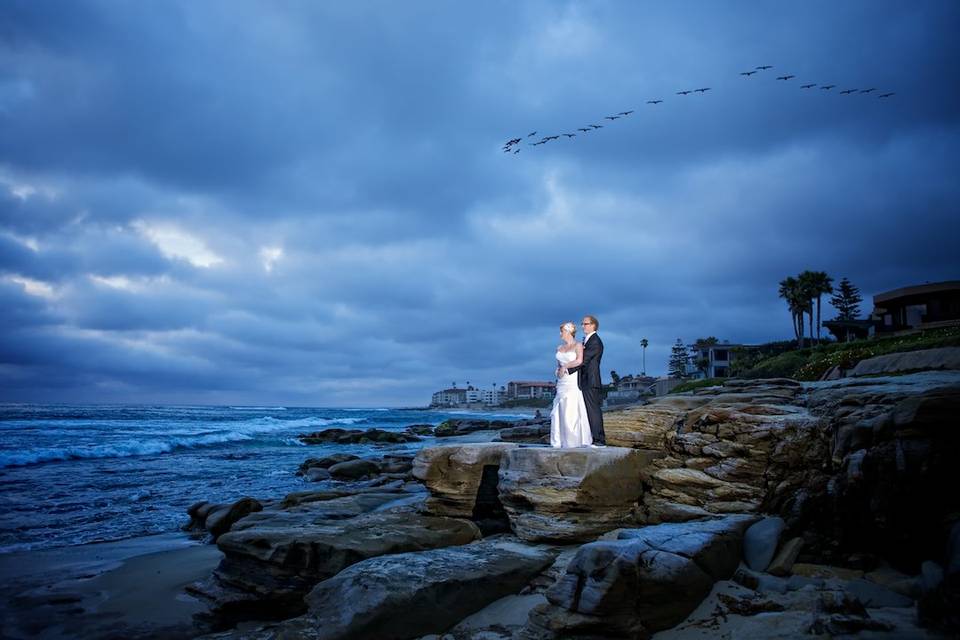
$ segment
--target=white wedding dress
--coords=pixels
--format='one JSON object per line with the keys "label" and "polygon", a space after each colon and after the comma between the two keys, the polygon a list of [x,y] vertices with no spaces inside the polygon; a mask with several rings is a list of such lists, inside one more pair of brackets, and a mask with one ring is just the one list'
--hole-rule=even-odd
{"label": "white wedding dress", "polygon": [[[551,423],[550,442],[552,447],[563,448],[588,446],[592,444],[592,437],[582,391],[578,388],[578,381],[579,371],[569,374],[565,374],[558,378],[556,386],[556,393],[551,412]],[[566,365],[576,359],[575,351],[563,352],[558,350],[556,354],[556,360]]]}

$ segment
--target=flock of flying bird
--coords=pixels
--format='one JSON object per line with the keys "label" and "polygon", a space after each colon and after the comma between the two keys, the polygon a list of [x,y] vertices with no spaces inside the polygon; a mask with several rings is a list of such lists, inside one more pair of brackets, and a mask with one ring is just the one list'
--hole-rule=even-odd
{"label": "flock of flying bird", "polygon": [[[563,136],[569,139],[577,137],[577,133],[568,132],[560,134],[545,136],[534,142],[527,142],[528,146],[544,145]],[[518,154],[521,150],[524,139],[519,137],[508,140],[503,147],[503,153]],[[847,95],[856,93],[867,94],[877,91],[876,87],[864,88],[866,89],[852,88],[846,89],[836,92],[842,95]],[[772,69],[773,65],[760,65],[749,71],[741,72],[740,75],[748,78],[755,74]],[[676,95],[686,96],[695,93],[703,94],[713,89],[710,87],[703,87],[695,89],[677,91]],[[575,129],[583,135],[604,128],[603,124],[589,124],[589,125]],[[634,113],[633,109],[612,115],[604,116],[605,120],[612,122],[621,118],[627,117]],[[778,81],[791,81],[796,75],[788,74],[776,77]],[[801,89],[809,90],[818,87],[817,83],[800,84]],[[832,84],[819,85],[820,90],[830,91],[838,85]],[[895,92],[878,93],[877,98],[882,99],[890,98]],[[647,105],[658,105],[664,101],[661,99],[646,100]],[[538,132],[534,131],[526,135],[526,139],[534,137]]]}

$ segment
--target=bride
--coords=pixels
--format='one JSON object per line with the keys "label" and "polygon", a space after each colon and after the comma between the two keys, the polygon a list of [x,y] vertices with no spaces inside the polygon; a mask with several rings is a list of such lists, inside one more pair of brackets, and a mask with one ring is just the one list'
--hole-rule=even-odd
{"label": "bride", "polygon": [[576,326],[568,321],[560,325],[560,335],[562,342],[557,349],[556,358],[558,362],[556,392],[551,412],[551,425],[550,440],[551,446],[559,448],[591,446],[592,438],[584,398],[578,384],[579,371],[569,374],[566,368],[581,365],[583,358],[583,345],[575,340]]}

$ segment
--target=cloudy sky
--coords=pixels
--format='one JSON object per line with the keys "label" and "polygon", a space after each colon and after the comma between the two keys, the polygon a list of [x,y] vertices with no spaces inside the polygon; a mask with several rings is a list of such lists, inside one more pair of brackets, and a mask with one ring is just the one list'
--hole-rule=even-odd
{"label": "cloudy sky", "polygon": [[[960,4],[951,0],[907,2],[391,2],[203,1],[114,2],[3,0],[0,17],[0,401],[282,403],[321,406],[418,405],[452,381],[489,387],[513,379],[548,379],[559,322],[595,313],[606,345],[603,373],[640,371],[640,338],[648,337],[647,372],[664,374],[671,342],[711,335],[738,343],[791,338],[790,316],[777,294],[778,280],[808,268],[851,279],[866,295],[920,282],[954,279],[960,275],[958,33]],[[593,122],[605,128],[531,147],[543,135],[572,132]],[[521,136],[520,154],[502,154],[504,141]],[[775,68],[747,77],[739,73],[767,63]],[[874,93],[839,95],[840,89],[872,87]],[[833,90],[799,88],[806,83],[837,84]],[[636,113],[612,122],[602,117],[629,109]],[[680,97],[676,91],[702,87],[712,90]]]}

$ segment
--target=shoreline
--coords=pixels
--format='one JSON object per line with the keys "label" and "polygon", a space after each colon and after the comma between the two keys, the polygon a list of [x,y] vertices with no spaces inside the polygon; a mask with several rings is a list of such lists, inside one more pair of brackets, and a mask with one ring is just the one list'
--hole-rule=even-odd
{"label": "shoreline", "polygon": [[192,622],[192,615],[206,609],[204,604],[184,591],[185,586],[210,574],[223,556],[216,545],[203,543],[182,532],[133,537],[121,540],[15,552],[0,555],[0,574],[3,578],[0,636],[14,640],[30,638],[58,639],[109,636],[132,638],[162,637],[172,640],[193,638],[197,632]]}

